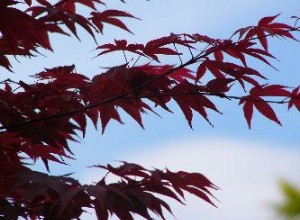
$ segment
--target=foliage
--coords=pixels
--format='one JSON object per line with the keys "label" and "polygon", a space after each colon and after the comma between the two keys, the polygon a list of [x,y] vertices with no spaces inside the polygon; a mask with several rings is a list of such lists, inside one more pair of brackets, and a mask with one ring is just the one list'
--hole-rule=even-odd
{"label": "foliage", "polygon": [[[124,39],[120,39],[97,46],[98,56],[113,52],[120,52],[125,54],[126,63],[112,68],[91,78],[77,72],[74,65],[56,67],[44,70],[34,75],[36,83],[17,82],[7,79],[1,80],[0,99],[0,180],[0,217],[6,219],[79,219],[85,208],[94,208],[98,218],[104,220],[115,214],[119,219],[130,220],[135,213],[149,220],[153,214],[165,220],[164,210],[171,212],[170,206],[161,198],[168,197],[183,203],[184,193],[188,192],[213,205],[211,190],[218,188],[200,173],[174,172],[167,170],[149,170],[139,165],[125,162],[116,167],[96,165],[108,172],[99,182],[84,186],[68,175],[55,176],[33,171],[26,162],[30,158],[34,163],[38,158],[44,162],[46,169],[50,172],[49,162],[66,164],[65,160],[74,157],[68,143],[81,134],[85,137],[87,121],[89,118],[97,128],[100,121],[103,133],[111,120],[123,123],[118,110],[122,109],[143,127],[142,113],[153,112],[155,107],[160,107],[168,112],[172,112],[167,105],[173,101],[177,103],[191,128],[194,113],[200,114],[210,125],[208,111],[221,112],[214,102],[212,97],[230,100],[238,99],[250,129],[253,113],[255,109],[268,119],[281,124],[273,108],[273,104],[285,104],[300,111],[300,87],[289,87],[272,83],[266,79],[265,75],[249,65],[249,60],[256,60],[272,67],[270,60],[275,58],[268,49],[268,42],[271,37],[284,38],[296,40],[294,33],[299,31],[298,27],[277,21],[278,15],[263,18],[255,25],[239,29],[228,39],[215,39],[198,33],[192,34],[173,34],[152,40],[144,44],[132,43]],[[13,71],[11,59],[18,56],[31,57],[39,54],[42,49],[53,51],[49,36],[54,33],[64,36],[73,36],[80,39],[77,29],[79,25],[96,41],[104,32],[104,26],[109,25],[131,32],[122,19],[127,18],[136,19],[130,13],[114,9],[102,10],[106,2],[99,0],[61,0],[55,3],[46,0],[26,1],[0,0],[0,67]],[[162,62],[162,56],[179,56],[180,64],[176,65]],[[109,173],[119,177],[119,182],[107,183],[106,178]],[[80,5],[90,10],[89,14],[81,13]],[[181,54],[189,54],[190,58],[184,61]],[[132,60],[127,60],[128,54],[132,55]],[[231,92],[238,91],[240,95]]]}
{"label": "foliage", "polygon": [[300,190],[290,183],[285,181],[280,182],[280,186],[284,199],[280,204],[276,205],[276,209],[277,213],[285,219],[291,219],[289,220],[295,219],[299,219],[300,217]]}

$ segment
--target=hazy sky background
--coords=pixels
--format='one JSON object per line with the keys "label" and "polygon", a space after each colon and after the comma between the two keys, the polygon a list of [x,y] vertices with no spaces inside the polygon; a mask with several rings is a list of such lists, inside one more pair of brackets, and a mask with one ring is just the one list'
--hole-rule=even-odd
{"label": "hazy sky background", "polygon": [[[70,172],[77,172],[74,176],[82,182],[88,182],[98,179],[97,170],[91,170],[85,167],[93,164],[113,162],[115,160],[126,160],[132,162],[138,162],[149,167],[167,167],[172,170],[194,171],[203,173],[222,189],[214,194],[220,201],[218,209],[192,197],[188,197],[186,207],[174,206],[174,213],[178,220],[202,219],[217,220],[246,220],[250,219],[263,220],[274,219],[272,211],[272,203],[280,200],[280,194],[277,188],[279,179],[287,179],[300,186],[300,156],[299,113],[294,109],[288,112],[285,106],[277,106],[276,110],[283,127],[265,119],[255,111],[252,130],[248,129],[241,107],[234,101],[217,100],[217,105],[224,115],[210,114],[210,120],[216,126],[213,128],[197,115],[193,120],[194,130],[190,129],[181,112],[175,105],[173,115],[157,109],[162,119],[150,113],[144,117],[145,130],[141,129],[129,116],[123,115],[124,126],[114,122],[109,124],[105,134],[101,136],[101,127],[97,133],[90,124],[86,138],[81,144],[70,144],[78,160],[70,162],[70,166],[53,166],[53,174],[62,174]],[[211,0],[207,1],[199,0],[180,1],[176,0],[132,1],[125,5],[113,0],[107,8],[120,7],[143,20],[125,20],[129,27],[136,35],[131,35],[115,28],[106,28],[104,36],[99,38],[99,44],[110,42],[114,39],[126,38],[131,42],[143,42],[172,33],[199,33],[221,38],[229,37],[238,28],[254,24],[262,17],[281,13],[279,20],[285,22],[293,15],[300,15],[300,0],[242,0]],[[97,53],[93,50],[96,46],[89,36],[83,37],[80,44],[76,39],[52,36],[55,54],[45,53],[46,57],[38,57],[30,60],[22,59],[14,67],[15,74],[3,73],[3,77],[25,80],[27,75],[41,71],[45,67],[50,68],[55,66],[76,64],[76,71],[90,76],[104,71],[99,68],[119,65],[125,62],[122,54],[113,54],[92,59]],[[280,70],[275,71],[263,65],[257,64],[268,77],[276,82],[292,86],[299,86],[299,61],[300,47],[299,43],[274,39],[270,45],[271,50],[280,61],[271,62]],[[84,219],[96,219],[90,215],[86,215]],[[178,63],[178,59],[174,58],[171,62]],[[174,219],[170,215],[167,219]]]}

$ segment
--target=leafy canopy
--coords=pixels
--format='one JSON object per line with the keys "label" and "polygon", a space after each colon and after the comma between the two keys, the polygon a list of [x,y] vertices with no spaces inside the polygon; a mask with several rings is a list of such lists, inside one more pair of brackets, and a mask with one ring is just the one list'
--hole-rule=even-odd
{"label": "leafy canopy", "polygon": [[[143,128],[142,117],[144,113],[153,112],[159,107],[171,113],[169,102],[176,102],[191,128],[194,115],[198,114],[210,124],[209,112],[222,113],[212,97],[230,100],[238,99],[250,129],[254,110],[275,123],[282,125],[273,108],[275,104],[286,104],[288,109],[294,108],[300,111],[300,88],[274,84],[261,72],[249,64],[252,59],[274,68],[271,63],[274,58],[268,46],[269,39],[273,37],[296,40],[295,34],[300,30],[297,24],[298,18],[289,24],[278,21],[279,15],[261,18],[256,25],[245,27],[235,31],[228,39],[217,39],[198,33],[171,34],[145,43],[128,42],[124,39],[114,39],[110,42],[96,45],[97,57],[114,52],[124,53],[125,62],[91,78],[77,72],[74,65],[56,67],[44,70],[34,75],[35,83],[18,82],[7,79],[1,80],[0,97],[0,204],[0,217],[6,219],[79,219],[86,208],[93,208],[99,220],[105,220],[114,215],[123,220],[133,220],[133,213],[150,220],[154,214],[164,220],[165,211],[172,213],[171,208],[162,198],[169,197],[183,204],[186,191],[214,206],[215,200],[210,190],[218,188],[201,174],[154,169],[150,170],[137,164],[122,162],[117,167],[98,165],[94,166],[105,170],[107,174],[97,182],[89,185],[83,185],[69,175],[56,176],[32,170],[28,164],[28,159],[35,163],[39,158],[44,162],[46,169],[50,172],[49,162],[67,164],[66,160],[75,158],[68,144],[81,134],[85,138],[87,120],[91,120],[95,127],[101,126],[103,133],[111,120],[123,123],[119,112],[121,108]],[[80,38],[77,30],[79,26],[96,42],[104,34],[106,25],[114,26],[131,33],[130,28],[124,23],[123,18],[137,19],[134,15],[124,11],[105,8],[105,1],[95,0],[61,0],[56,2],[44,0],[27,1],[1,0],[0,5],[0,65],[3,70],[13,71],[11,59],[21,56],[29,58],[38,55],[42,49],[55,52],[49,36],[53,34]],[[162,58],[168,56],[179,58],[178,64],[163,63]],[[110,183],[106,181],[109,174],[118,177],[118,182]],[[82,13],[82,5],[90,13]]]}

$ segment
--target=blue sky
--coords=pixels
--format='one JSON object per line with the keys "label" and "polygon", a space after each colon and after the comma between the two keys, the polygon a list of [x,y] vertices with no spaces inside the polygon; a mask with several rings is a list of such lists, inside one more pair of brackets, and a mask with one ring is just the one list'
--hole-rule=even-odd
{"label": "blue sky", "polygon": [[[280,200],[280,195],[277,189],[277,181],[281,178],[285,178],[300,186],[300,156],[299,113],[295,110],[287,111],[286,106],[276,106],[277,113],[283,125],[283,128],[255,113],[252,127],[250,131],[243,116],[242,108],[234,101],[217,100],[217,104],[224,115],[210,114],[210,119],[214,125],[214,129],[197,115],[193,120],[194,130],[190,129],[178,107],[174,106],[174,114],[170,114],[158,109],[162,119],[152,114],[145,115],[144,120],[145,130],[141,129],[134,121],[124,114],[123,121],[127,124],[121,125],[114,122],[109,125],[104,135],[101,135],[101,128],[97,133],[90,124],[87,135],[81,144],[70,144],[78,160],[70,162],[70,166],[53,166],[53,174],[62,174],[70,172],[77,172],[74,176],[84,182],[97,179],[96,170],[90,170],[85,167],[98,163],[105,163],[120,160],[136,161],[151,167],[161,167],[168,166],[172,170],[178,170],[182,169],[201,172],[214,181],[222,190],[215,194],[221,202],[218,209],[213,208],[206,204],[191,197],[187,202],[188,206],[183,208],[176,206],[175,211],[179,220],[196,219],[200,218],[213,220],[222,219],[254,219],[258,220],[273,219],[270,204],[274,201]],[[282,13],[279,19],[286,22],[292,15],[299,15],[300,9],[300,0],[275,1],[269,0],[212,0],[208,1],[196,0],[181,1],[177,0],[153,0],[149,1],[129,1],[126,6],[115,1],[110,3],[107,7],[119,7],[128,11],[143,20],[128,20],[128,25],[136,35],[131,35],[115,28],[106,28],[104,37],[98,39],[100,44],[108,42],[115,38],[125,38],[132,42],[143,42],[172,33],[199,33],[221,38],[230,36],[237,28],[254,24],[262,17]],[[124,57],[118,53],[92,59],[97,54],[91,50],[96,47],[89,36],[83,37],[80,44],[76,39],[52,36],[55,54],[45,53],[46,57],[38,57],[30,60],[22,59],[14,67],[15,74],[8,73],[3,75],[15,79],[28,79],[24,76],[40,71],[45,67],[76,64],[77,71],[91,76],[103,71],[98,67],[107,67],[124,63]],[[292,86],[300,85],[299,77],[300,45],[294,42],[274,39],[270,45],[271,49],[280,61],[274,60],[273,64],[278,68],[278,72],[255,63],[272,81]],[[86,215],[84,219],[94,219],[94,216]],[[171,62],[179,62],[176,58]]]}

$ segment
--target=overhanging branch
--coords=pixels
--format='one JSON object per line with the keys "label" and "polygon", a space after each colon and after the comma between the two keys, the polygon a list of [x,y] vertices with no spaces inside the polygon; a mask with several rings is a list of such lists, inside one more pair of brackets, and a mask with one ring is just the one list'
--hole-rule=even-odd
{"label": "overhanging branch", "polygon": [[[142,88],[147,86],[159,79],[176,71],[198,62],[202,59],[208,56],[218,50],[221,50],[230,47],[242,41],[236,41],[219,47],[214,50],[210,50],[209,52],[205,51],[200,52],[197,56],[193,57],[186,62],[176,67],[172,67],[163,73],[158,75],[147,81],[133,88],[118,95],[113,96],[92,104],[87,105],[81,108],[70,111],[60,113],[33,119],[30,119],[19,122],[6,125],[0,126],[0,130],[2,130],[20,127],[39,122],[44,121],[66,117],[86,111],[117,100],[122,99],[126,99],[149,98],[155,96],[139,96],[141,97],[133,96],[127,96],[136,92]],[[237,96],[231,96],[223,95],[216,93],[210,93],[206,92],[202,93],[196,92],[182,92],[184,93],[162,94],[162,96],[168,96],[193,95],[206,95],[224,98],[241,100],[242,99],[255,102],[263,102],[277,104],[284,104],[289,103],[284,100],[278,101],[270,100],[266,100],[246,99],[245,97]],[[270,33],[260,37],[251,38],[250,40],[255,40],[268,37],[273,35]],[[284,31],[285,32],[300,31],[300,27],[295,27],[295,28]]]}

